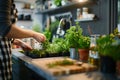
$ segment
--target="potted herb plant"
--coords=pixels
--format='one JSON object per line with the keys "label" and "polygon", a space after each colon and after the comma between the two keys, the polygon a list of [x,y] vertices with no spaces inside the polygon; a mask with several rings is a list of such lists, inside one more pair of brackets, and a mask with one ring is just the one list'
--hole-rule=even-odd
{"label": "potted herb plant", "polygon": [[78,59],[78,51],[77,50],[79,37],[80,36],[82,35],[82,29],[78,23],[77,22],[75,26],[71,26],[66,32],[65,37],[66,42],[70,49],[70,58],[74,59]]}
{"label": "potted herb plant", "polygon": [[90,37],[81,35],[79,38],[78,42],[78,46],[79,58],[81,61],[86,62],[88,61],[89,53],[90,41]]}
{"label": "potted herb plant", "polygon": [[97,50],[100,56],[100,68],[101,72],[106,73],[115,73],[116,71],[116,61],[119,60],[120,60],[120,39],[115,36],[112,34],[108,35],[106,35],[101,37],[97,39],[97,46],[95,50]]}

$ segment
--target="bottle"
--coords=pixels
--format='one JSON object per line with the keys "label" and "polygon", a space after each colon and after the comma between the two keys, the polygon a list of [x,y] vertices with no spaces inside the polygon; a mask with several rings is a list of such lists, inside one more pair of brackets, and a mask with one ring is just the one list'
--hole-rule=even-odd
{"label": "bottle", "polygon": [[81,13],[81,9],[79,7],[77,10],[77,19],[80,19],[82,15]]}
{"label": "bottle", "polygon": [[91,49],[89,52],[89,63],[98,67],[99,65],[99,56],[98,51],[91,50],[94,49],[93,48],[97,46],[96,41],[97,38],[99,38],[99,35],[95,34],[96,35],[91,35],[91,39],[90,48]]}
{"label": "bottle", "polygon": [[91,64],[94,64],[92,63],[93,61],[93,60],[94,54],[93,56],[94,52],[95,51],[90,50],[93,49],[96,45],[95,41],[96,43],[94,36],[95,35],[91,35],[90,41],[91,39],[90,43],[90,47],[89,54],[89,60],[87,61]]}

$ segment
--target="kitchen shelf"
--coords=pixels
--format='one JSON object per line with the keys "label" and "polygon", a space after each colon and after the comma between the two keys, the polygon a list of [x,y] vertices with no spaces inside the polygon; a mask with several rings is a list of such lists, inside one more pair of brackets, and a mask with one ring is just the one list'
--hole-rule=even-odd
{"label": "kitchen shelf", "polygon": [[34,21],[32,19],[30,20],[17,20],[22,22],[23,21],[29,22]]}
{"label": "kitchen shelf", "polygon": [[51,15],[61,13],[67,12],[72,10],[73,9],[83,7],[87,7],[95,4],[96,2],[96,0],[90,0],[86,2],[76,2],[68,4],[69,5],[62,6],[52,9],[45,10],[37,12],[37,13],[41,13]]}
{"label": "kitchen shelf", "polygon": [[92,18],[87,18],[85,19],[77,19],[74,21],[78,22],[76,21],[81,22],[92,21],[96,20]]}

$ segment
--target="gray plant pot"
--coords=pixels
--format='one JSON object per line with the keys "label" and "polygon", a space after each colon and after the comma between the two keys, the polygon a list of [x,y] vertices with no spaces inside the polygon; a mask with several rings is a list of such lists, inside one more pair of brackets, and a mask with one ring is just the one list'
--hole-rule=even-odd
{"label": "gray plant pot", "polygon": [[78,50],[74,48],[70,48],[70,58],[73,59],[78,60],[79,56],[78,55]]}

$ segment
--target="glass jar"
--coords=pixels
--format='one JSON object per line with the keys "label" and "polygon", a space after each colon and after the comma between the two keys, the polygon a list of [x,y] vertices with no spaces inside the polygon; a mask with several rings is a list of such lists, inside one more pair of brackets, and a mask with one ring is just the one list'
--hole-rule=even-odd
{"label": "glass jar", "polygon": [[88,14],[88,8],[87,7],[83,7],[83,10],[82,15],[84,15]]}

